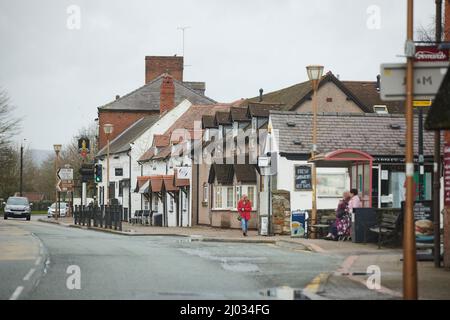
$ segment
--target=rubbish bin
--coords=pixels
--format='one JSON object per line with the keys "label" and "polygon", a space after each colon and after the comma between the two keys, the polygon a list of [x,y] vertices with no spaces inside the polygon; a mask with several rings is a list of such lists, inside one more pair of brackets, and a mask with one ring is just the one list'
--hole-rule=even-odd
{"label": "rubbish bin", "polygon": [[158,226],[162,227],[162,214],[154,214],[153,217],[154,221],[153,224],[154,226]]}
{"label": "rubbish bin", "polygon": [[355,208],[352,217],[352,242],[357,243],[373,243],[377,242],[377,235],[369,230],[369,229],[377,224],[377,219],[376,212],[374,208]]}

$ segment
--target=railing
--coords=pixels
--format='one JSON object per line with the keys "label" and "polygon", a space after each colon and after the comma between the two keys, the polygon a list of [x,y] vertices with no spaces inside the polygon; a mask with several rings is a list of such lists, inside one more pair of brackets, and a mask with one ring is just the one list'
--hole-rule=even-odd
{"label": "railing", "polygon": [[95,227],[107,229],[112,229],[122,231],[122,214],[123,210],[122,206],[118,205],[114,205],[106,206],[103,205],[99,207],[97,206],[75,206],[74,211],[74,223],[77,225],[91,227]]}

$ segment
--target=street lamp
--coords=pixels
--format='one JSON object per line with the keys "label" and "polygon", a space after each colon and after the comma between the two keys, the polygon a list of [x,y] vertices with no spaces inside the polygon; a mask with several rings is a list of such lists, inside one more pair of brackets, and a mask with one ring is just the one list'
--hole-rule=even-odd
{"label": "street lamp", "polygon": [[27,140],[25,139],[24,138],[21,144],[20,153],[20,195],[22,198],[23,194],[23,160],[24,142]]}
{"label": "street lamp", "polygon": [[[311,157],[314,161],[317,150],[317,108],[318,110],[317,101],[317,93],[320,81],[322,77],[323,73],[324,67],[319,65],[311,65],[306,67],[309,80],[311,81],[313,92],[313,98],[312,102],[313,112],[312,140],[312,144]],[[313,186],[312,195],[312,208],[311,221],[312,225],[315,225],[317,221],[317,177],[316,166],[314,162],[312,164],[312,188]],[[312,234],[312,238],[315,238],[315,234]]]}
{"label": "street lamp", "polygon": [[59,155],[62,148],[62,145],[60,144],[54,144],[53,146],[56,154],[55,163],[55,182],[56,180],[55,189],[55,197],[56,213],[55,218],[57,221],[59,214],[59,208],[58,191],[57,187],[58,181],[58,169]]}
{"label": "street lamp", "polygon": [[103,127],[103,129],[107,139],[107,171],[106,188],[105,197],[106,201],[105,201],[108,206],[109,204],[109,174],[110,168],[109,163],[110,143],[110,136],[113,132],[114,128],[113,124],[105,124]]}

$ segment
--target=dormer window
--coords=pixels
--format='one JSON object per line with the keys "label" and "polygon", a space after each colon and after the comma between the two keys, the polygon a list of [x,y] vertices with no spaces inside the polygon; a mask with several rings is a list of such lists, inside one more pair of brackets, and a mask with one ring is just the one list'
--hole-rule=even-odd
{"label": "dormer window", "polygon": [[375,113],[380,114],[389,114],[388,110],[386,105],[374,105],[373,109]]}

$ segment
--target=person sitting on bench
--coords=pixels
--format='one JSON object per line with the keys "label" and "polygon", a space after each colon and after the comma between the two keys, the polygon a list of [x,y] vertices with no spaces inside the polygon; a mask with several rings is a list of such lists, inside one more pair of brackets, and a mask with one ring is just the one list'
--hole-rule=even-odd
{"label": "person sitting on bench", "polygon": [[351,197],[349,192],[344,192],[343,197],[339,202],[338,206],[336,210],[336,219],[334,223],[330,227],[329,234],[323,239],[330,240],[338,240],[339,236],[346,235],[348,231],[350,226],[350,222],[348,208],[349,201]]}

